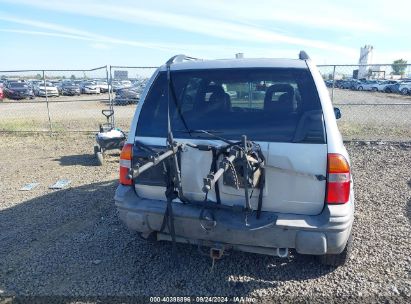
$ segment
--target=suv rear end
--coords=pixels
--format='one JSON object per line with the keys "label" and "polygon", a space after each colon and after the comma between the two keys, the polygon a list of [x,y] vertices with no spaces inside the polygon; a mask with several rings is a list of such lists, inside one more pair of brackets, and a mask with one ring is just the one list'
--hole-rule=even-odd
{"label": "suv rear end", "polygon": [[[173,62],[168,75],[166,66],[160,67],[151,78],[143,93],[132,124],[127,143],[122,151],[120,163],[120,183],[115,198],[120,217],[131,230],[137,231],[144,237],[209,246],[220,252],[230,249],[285,257],[291,247],[301,254],[319,255],[325,264],[339,265],[345,262],[353,222],[354,200],[349,158],[337,127],[334,111],[324,81],[314,65],[303,56],[299,60],[283,59],[249,59]],[[233,174],[244,181],[233,184],[232,178],[226,173],[219,179],[215,190],[204,194],[204,179],[221,164],[224,155],[214,156],[213,151],[244,136],[257,146],[263,157],[264,182],[251,185],[245,197],[244,172],[233,165]],[[176,198],[172,200],[173,232],[165,224],[165,217],[168,210],[165,193],[164,165],[157,164],[136,178],[130,178],[130,169],[142,166],[153,158],[153,154],[160,155],[166,151],[168,130],[172,131],[176,143],[188,143],[178,154],[178,168],[181,173],[181,188],[187,201]],[[208,203],[221,206],[215,209],[208,208]],[[210,149],[191,148],[196,145]],[[250,208],[243,209],[249,203]]]}

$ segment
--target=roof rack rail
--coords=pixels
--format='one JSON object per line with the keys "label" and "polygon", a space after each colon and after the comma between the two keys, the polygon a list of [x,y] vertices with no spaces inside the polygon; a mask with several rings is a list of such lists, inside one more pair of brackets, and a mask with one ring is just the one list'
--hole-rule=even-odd
{"label": "roof rack rail", "polygon": [[172,57],[165,63],[168,65],[170,65],[174,63],[179,63],[185,61],[195,60],[199,60],[200,59],[196,58],[184,55],[185,54],[180,54]]}
{"label": "roof rack rail", "polygon": [[309,60],[310,58],[307,53],[303,50],[301,50],[299,54],[299,59],[302,60]]}

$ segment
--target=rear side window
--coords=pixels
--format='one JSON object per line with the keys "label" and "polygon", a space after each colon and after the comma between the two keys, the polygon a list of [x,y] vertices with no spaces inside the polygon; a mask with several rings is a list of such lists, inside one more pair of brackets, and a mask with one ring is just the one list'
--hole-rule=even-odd
{"label": "rear side window", "polygon": [[[189,135],[184,124],[191,130],[208,130],[228,139],[240,139],[241,135],[247,135],[250,140],[276,142],[301,142],[324,143],[325,139],[321,105],[314,82],[308,70],[304,69],[265,68],[261,69],[248,68],[246,69],[226,69],[175,71],[171,71],[172,85],[175,97],[171,93],[170,102],[170,118],[174,136],[178,138],[188,138],[192,137],[211,138],[206,135],[197,133]],[[167,107],[168,93],[166,72],[160,72],[153,84],[145,100],[140,114],[135,136],[152,137],[165,137],[167,133]]]}

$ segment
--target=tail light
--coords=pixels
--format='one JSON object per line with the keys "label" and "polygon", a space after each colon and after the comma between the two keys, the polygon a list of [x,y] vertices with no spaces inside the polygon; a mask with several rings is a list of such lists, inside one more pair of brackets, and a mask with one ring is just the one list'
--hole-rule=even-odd
{"label": "tail light", "polygon": [[348,163],[344,156],[338,154],[330,153],[328,156],[327,173],[328,177],[327,180],[326,203],[331,204],[343,204],[349,202],[350,190],[350,168]]}
{"label": "tail light", "polygon": [[120,183],[124,185],[132,185],[132,179],[129,179],[128,176],[129,169],[131,168],[132,156],[133,145],[131,144],[125,144],[121,152],[120,157]]}

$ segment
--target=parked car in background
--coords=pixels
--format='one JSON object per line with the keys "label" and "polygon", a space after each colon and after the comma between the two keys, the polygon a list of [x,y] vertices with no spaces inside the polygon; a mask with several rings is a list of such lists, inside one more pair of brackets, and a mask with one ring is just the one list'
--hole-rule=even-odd
{"label": "parked car in background", "polygon": [[395,82],[397,83],[392,84],[388,84],[385,89],[385,92],[388,93],[399,93],[399,87],[401,83],[400,81]]}
{"label": "parked car in background", "polygon": [[100,92],[102,93],[106,93],[108,92],[110,88],[109,84],[105,81],[95,81],[96,85],[96,86],[100,88]]}
{"label": "parked car in background", "polygon": [[70,81],[73,82],[73,83],[79,86],[81,86],[82,82],[86,81],[84,80],[74,80]]}
{"label": "parked car in background", "polygon": [[127,80],[122,80],[121,83],[124,88],[128,88],[132,87],[132,85],[131,81]]}
{"label": "parked car in background", "polygon": [[141,90],[140,87],[129,87],[131,88],[126,88],[118,89],[116,92],[115,98],[114,100],[115,104],[119,105],[123,105],[136,103],[139,101],[140,97]]}
{"label": "parked car in background", "polygon": [[73,82],[65,81],[66,82],[62,82],[60,86],[60,90],[62,95],[71,96],[79,95],[81,94],[81,90],[79,85],[77,85]]}
{"label": "parked car in background", "polygon": [[112,81],[111,85],[112,87],[112,91],[115,92],[120,89],[123,89],[124,87],[124,85],[119,81]]}
{"label": "parked car in background", "polygon": [[381,82],[380,80],[377,86],[378,91],[382,92],[386,92],[387,93],[392,92],[391,90],[391,86],[396,84],[399,82],[395,80],[382,80]]}
{"label": "parked car in background", "polygon": [[50,82],[45,82],[47,83],[41,82],[40,83],[39,82],[35,88],[34,86],[34,92],[36,96],[45,97],[47,92],[47,97],[57,97],[60,95],[57,87],[55,86]]}
{"label": "parked car in background", "polygon": [[378,85],[380,83],[376,80],[365,80],[367,81],[362,81],[358,82],[355,86],[357,90],[362,91],[378,91]]}
{"label": "parked car in background", "polygon": [[402,94],[403,95],[407,95],[411,93],[411,81],[408,81],[400,83],[399,87],[398,88],[398,92]]}
{"label": "parked car in background", "polygon": [[86,82],[82,82],[80,88],[81,86],[81,93],[86,94],[100,94],[100,89],[96,84],[95,82],[91,81],[84,81]]}
{"label": "parked car in background", "polygon": [[349,89],[354,90],[359,82],[359,80],[355,79],[347,79],[341,82],[340,82],[338,87],[342,89]]}
{"label": "parked car in background", "polygon": [[29,98],[32,99],[35,97],[33,91],[30,87],[26,82],[8,82],[6,87],[4,89],[4,96],[7,98],[16,100]]}
{"label": "parked car in background", "polygon": [[52,80],[54,81],[48,81],[53,84],[52,85],[56,87],[61,86],[62,81],[58,80]]}
{"label": "parked car in background", "polygon": [[30,83],[32,88],[33,88],[33,90],[40,84],[44,82],[41,80],[32,80],[28,82]]}

